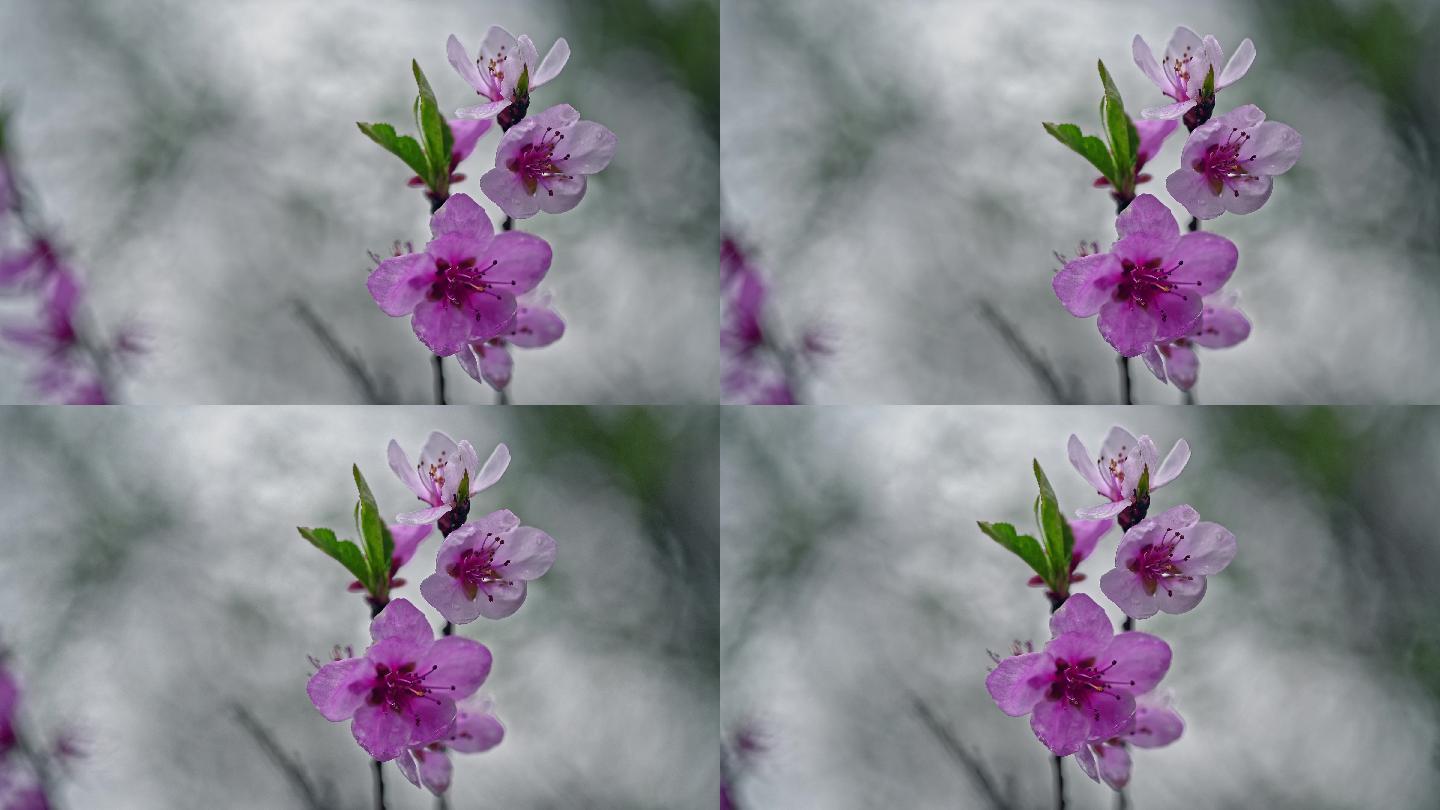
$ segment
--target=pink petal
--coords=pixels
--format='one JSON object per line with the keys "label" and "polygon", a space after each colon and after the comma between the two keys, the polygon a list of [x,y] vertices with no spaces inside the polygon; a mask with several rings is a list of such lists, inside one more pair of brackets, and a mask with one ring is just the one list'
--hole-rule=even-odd
{"label": "pink petal", "polygon": [[1166,579],[1158,583],[1155,596],[1156,604],[1162,612],[1174,615],[1183,614],[1193,609],[1202,600],[1207,588],[1206,576],[1196,576],[1190,579],[1180,579],[1176,578]]}
{"label": "pink petal", "polygon": [[1081,747],[1075,754],[1076,761],[1082,770],[1092,781],[1099,782],[1095,759],[1091,749],[1099,746],[1088,744]]}
{"label": "pink petal", "polygon": [[394,549],[392,557],[392,568],[397,570],[412,559],[417,550],[419,545],[432,531],[433,526],[428,523],[417,525],[409,525],[401,524],[389,526],[394,542]]}
{"label": "pink petal", "polygon": [[1199,329],[1192,337],[1195,343],[1208,348],[1219,349],[1233,346],[1247,339],[1251,331],[1251,325],[1247,317],[1237,308],[1221,306],[1207,306]]}
{"label": "pink petal", "polygon": [[1239,215],[1252,213],[1262,207],[1273,193],[1273,178],[1268,176],[1252,176],[1234,179],[1221,193],[1218,198],[1227,212]]}
{"label": "pink petal", "polygon": [[[436,692],[432,691],[423,698],[418,697],[409,701],[406,705],[402,714],[409,720],[410,730],[407,747],[420,746],[439,741],[447,736],[452,726],[458,709],[451,693],[447,691]],[[424,679],[426,686],[432,687],[437,685],[433,674]],[[417,662],[417,669],[422,672],[429,668],[428,664],[421,666]]]}
{"label": "pink petal", "polygon": [[1110,488],[1100,475],[1095,460],[1091,458],[1083,443],[1076,434],[1071,434],[1067,443],[1067,453],[1069,461],[1077,472],[1101,494],[1106,494]]}
{"label": "pink petal", "polygon": [[455,111],[455,115],[460,118],[475,119],[493,119],[512,103],[507,99],[488,102],[483,104],[460,108]]}
{"label": "pink petal", "polygon": [[392,601],[372,620],[370,628],[372,639],[377,642],[393,638],[412,643],[427,642],[434,638],[433,630],[422,612],[406,599],[401,598]]}
{"label": "pink petal", "polygon": [[1151,344],[1141,356],[1146,366],[1157,379],[1163,383],[1167,382],[1166,374],[1164,369],[1163,360],[1156,344]]}
{"label": "pink petal", "polygon": [[527,583],[523,580],[514,580],[506,582],[489,583],[481,586],[481,598],[477,598],[476,602],[481,616],[494,620],[502,619],[514,614],[523,604],[527,595]]}
{"label": "pink petal", "polygon": [[1141,194],[1116,218],[1116,229],[1120,239],[1141,234],[1155,241],[1157,255],[1163,255],[1179,236],[1179,229],[1175,217],[1168,207],[1152,194]]}
{"label": "pink petal", "polygon": [[1130,506],[1128,500],[1119,500],[1093,507],[1084,508],[1077,510],[1076,516],[1087,519],[1108,519],[1113,518]]}
{"label": "pink petal", "polygon": [[553,538],[541,530],[531,527],[523,526],[516,529],[506,537],[503,551],[499,556],[505,560],[496,568],[507,576],[525,580],[534,580],[545,574],[553,566],[557,552],[557,545]]}
{"label": "pink petal", "polygon": [[1096,314],[1106,302],[1110,300],[1122,277],[1122,269],[1119,261],[1113,254],[1105,253],[1085,256],[1069,261],[1052,280],[1052,289],[1066,310],[1076,317],[1089,317]]}
{"label": "pink petal", "polygon": [[1184,207],[1192,216],[1202,220],[1214,219],[1224,213],[1225,208],[1218,195],[1214,193],[1204,175],[1183,164],[1181,168],[1169,175],[1166,180],[1166,188],[1172,197]]}
{"label": "pink petal", "polygon": [[529,85],[532,90],[550,82],[559,74],[568,61],[570,54],[570,48],[567,41],[563,38],[559,38],[552,46],[530,79]]}
{"label": "pink petal", "polygon": [[364,701],[368,691],[366,677],[369,673],[368,663],[362,658],[353,658],[325,664],[311,677],[306,686],[307,694],[318,711],[329,721],[338,722],[350,718]]}
{"label": "pink petal", "polygon": [[1239,45],[1221,72],[1217,75],[1215,86],[1217,90],[1230,86],[1246,75],[1256,57],[1256,51],[1252,39],[1246,38]]}
{"label": "pink petal", "polygon": [[1149,484],[1152,491],[1166,485],[1179,476],[1187,464],[1190,457],[1190,449],[1186,440],[1180,439],[1172,448],[1157,470],[1153,472]]}
{"label": "pink petal", "polygon": [[503,724],[491,713],[488,700],[471,700],[468,705],[462,704],[458,715],[454,732],[448,741],[450,747],[463,753],[479,753],[493,748],[503,740],[505,730]]}
{"label": "pink petal", "polygon": [[1196,105],[1196,101],[1192,99],[1161,106],[1146,108],[1142,110],[1142,117],[1146,119],[1180,119],[1191,109]]}
{"label": "pink petal", "polygon": [[485,681],[491,669],[492,659],[490,651],[481,643],[459,636],[447,636],[437,640],[417,664],[417,670],[424,671],[436,666],[435,671],[426,678],[425,685],[439,688],[454,687],[448,694],[451,699],[459,700],[474,694]]}
{"label": "pink petal", "polygon": [[[1238,251],[1235,245],[1223,236],[1205,231],[1184,234],[1169,257],[1167,264],[1184,262],[1171,273],[1171,281],[1186,285],[1192,285],[1198,297],[1210,294],[1220,289],[1229,279],[1234,272],[1238,262]],[[1203,302],[1197,301],[1199,311],[1203,312]]]}
{"label": "pink petal", "polygon": [[422,784],[435,795],[439,796],[446,792],[450,786],[452,775],[452,764],[447,753],[443,750],[426,749],[416,751],[416,756],[419,760],[419,775]]}
{"label": "pink petal", "polygon": [[507,340],[516,346],[527,348],[538,348],[550,345],[562,337],[565,329],[565,323],[558,313],[548,307],[530,306],[522,306],[517,314],[514,330],[507,335]]}
{"label": "pink petal", "polygon": [[506,281],[514,283],[509,289],[512,294],[519,295],[535,288],[549,270],[552,259],[552,249],[545,240],[533,234],[515,231],[498,234],[491,243],[489,257],[499,263],[486,274],[486,280]]}
{"label": "pink petal", "polygon": [[1130,301],[1108,301],[1100,310],[1098,324],[1101,335],[1120,355],[1128,357],[1139,356],[1156,340],[1156,322],[1149,312],[1136,306]]}
{"label": "pink petal", "polygon": [[568,177],[553,178],[543,183],[535,196],[542,211],[552,214],[565,213],[575,208],[584,197],[587,187],[587,178],[581,174]]}
{"label": "pink petal", "polygon": [[512,324],[517,305],[516,300],[509,287],[499,288],[493,286],[484,294],[477,294],[471,298],[472,322],[465,343],[488,340],[502,335]]}
{"label": "pink petal", "polygon": [[1044,695],[1049,685],[1049,677],[1053,674],[1054,660],[1046,653],[1029,653],[1002,659],[997,666],[986,678],[986,688],[1000,710],[1010,716],[1021,716],[1030,712]]}
{"label": "pink petal", "polygon": [[1250,130],[1251,140],[1245,150],[1255,156],[1254,160],[1246,161],[1245,168],[1252,173],[1263,175],[1276,175],[1284,173],[1294,166],[1301,155],[1303,147],[1303,140],[1298,132],[1292,128],[1279,122],[1267,121]]}
{"label": "pink petal", "polygon": [[[443,299],[434,301],[426,299],[416,307],[412,324],[412,329],[421,342],[435,354],[442,357],[453,355],[464,347],[470,336],[476,320],[470,312]],[[496,319],[495,306],[491,305],[485,311],[488,323]]]}
{"label": "pink petal", "polygon": [[1128,687],[1132,694],[1142,694],[1154,688],[1168,672],[1172,654],[1169,645],[1158,637],[1143,632],[1127,632],[1116,635],[1100,658],[1117,662],[1106,672],[1107,681],[1124,683],[1134,681]]}
{"label": "pink petal", "polygon": [[475,353],[476,347],[482,344],[471,344],[454,355],[458,363],[465,372],[469,376],[477,382],[484,383]]}
{"label": "pink petal", "polygon": [[419,778],[415,762],[410,750],[406,749],[397,757],[395,761],[399,769],[408,781],[417,787],[422,787]]}
{"label": "pink petal", "polygon": [[434,272],[433,263],[428,254],[412,254],[386,259],[380,263],[367,279],[366,287],[382,311],[394,318],[410,314],[425,297]]}
{"label": "pink petal", "polygon": [[373,759],[383,762],[396,758],[408,747],[412,726],[411,721],[400,713],[392,710],[384,703],[372,704],[366,703],[355,712],[352,733],[356,741]]}
{"label": "pink petal", "polygon": [[404,524],[423,524],[432,523],[450,511],[452,507],[448,503],[424,509],[397,515],[397,522]]}
{"label": "pink petal", "polygon": [[[457,234],[482,244],[488,242],[494,233],[491,221],[482,207],[469,195],[461,193],[452,195],[430,219],[432,235],[437,238],[447,234]],[[460,256],[455,258],[463,259],[467,257]]]}
{"label": "pink petal", "polygon": [[423,499],[428,496],[428,492],[420,481],[417,469],[410,462],[404,451],[393,438],[387,448],[387,460],[392,471],[414,494]]}
{"label": "pink petal", "polygon": [[1199,523],[1199,514],[1192,506],[1182,504],[1171,508],[1162,513],[1157,517],[1151,519],[1160,526],[1184,532]]}
{"label": "pink petal", "polygon": [[1167,705],[1157,702],[1154,693],[1149,693],[1138,700],[1134,728],[1126,736],[1127,742],[1141,748],[1152,749],[1168,745],[1176,740],[1184,733],[1184,721],[1176,710]]}
{"label": "pink petal", "polygon": [[479,594],[473,599],[469,597],[459,581],[447,573],[441,571],[427,577],[421,582],[420,589],[422,597],[448,621],[454,624],[461,625],[475,621],[480,615],[479,602],[484,601]]}
{"label": "pink petal", "polygon": [[519,174],[506,168],[497,167],[486,172],[480,179],[481,190],[509,216],[518,219],[525,219],[533,216],[540,211],[539,195],[530,193]]}
{"label": "pink petal", "polygon": [[613,158],[617,145],[617,137],[610,129],[596,122],[583,120],[575,123],[565,139],[564,147],[569,156],[564,160],[564,167],[567,171],[587,175],[594,174],[606,168]]}
{"label": "pink petal", "polygon": [[1076,753],[1087,741],[1092,723],[1091,717],[1081,710],[1064,701],[1044,699],[1035,706],[1032,716],[1031,726],[1038,739],[1056,756],[1066,756]]}
{"label": "pink petal", "polygon": [[1238,550],[1235,536],[1222,526],[1211,522],[1200,522],[1184,532],[1185,538],[1177,544],[1174,554],[1178,565],[1186,574],[1212,575],[1219,572],[1230,564]]}
{"label": "pink petal", "polygon": [[1109,640],[1113,634],[1113,627],[1104,610],[1090,597],[1084,594],[1076,594],[1069,597],[1065,602],[1050,618],[1049,626],[1053,637],[1057,637],[1063,634],[1076,634],[1101,641]]}
{"label": "pink petal", "polygon": [[[511,458],[510,452],[504,443],[500,443],[494,449],[482,468],[472,477],[471,488],[472,496],[487,489],[497,483],[508,468]],[[518,523],[518,519],[506,510],[491,515],[498,515],[502,513]],[[487,520],[492,516],[487,516]]]}
{"label": "pink petal", "polygon": [[1169,348],[1168,364],[1172,380],[1178,389],[1185,391],[1191,390],[1198,380],[1199,364],[1198,354],[1188,346],[1176,344]]}
{"label": "pink petal", "polygon": [[[1112,688],[1092,695],[1086,703],[1091,724],[1087,739],[1108,739],[1122,733],[1131,723],[1135,709],[1135,699],[1133,694],[1123,689]],[[1108,681],[1113,679],[1113,669],[1105,674]]]}
{"label": "pink petal", "polygon": [[1128,616],[1139,619],[1149,618],[1159,611],[1155,596],[1147,592],[1139,575],[1118,567],[1101,576],[1100,585],[1102,592],[1108,598]]}
{"label": "pink petal", "polygon": [[1126,787],[1130,778],[1132,767],[1131,756],[1124,745],[1104,745],[1097,748],[1098,763],[1100,774],[1105,783],[1114,790],[1119,791]]}
{"label": "pink petal", "polygon": [[513,369],[513,360],[509,352],[503,345],[487,344],[477,344],[481,376],[484,381],[497,391],[502,390],[509,385]]}
{"label": "pink petal", "polygon": [[1135,63],[1145,76],[1163,92],[1170,89],[1170,83],[1165,77],[1152,50],[1138,33],[1132,40],[1132,56]]}
{"label": "pink petal", "polygon": [[1072,558],[1076,564],[1085,560],[1092,554],[1099,541],[1116,525],[1110,519],[1090,520],[1073,520],[1068,521],[1071,527],[1074,538],[1074,545],[1072,549]]}
{"label": "pink petal", "polygon": [[484,94],[488,89],[485,80],[481,77],[476,63],[468,54],[456,36],[452,34],[447,38],[447,55],[448,61],[465,82],[478,92]]}

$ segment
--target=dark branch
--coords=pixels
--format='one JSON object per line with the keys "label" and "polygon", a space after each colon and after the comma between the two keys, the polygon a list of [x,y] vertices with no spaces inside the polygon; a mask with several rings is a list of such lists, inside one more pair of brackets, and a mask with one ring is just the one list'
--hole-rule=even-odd
{"label": "dark branch", "polygon": [[1011,350],[1032,373],[1047,391],[1055,404],[1074,404],[1079,399],[1071,389],[1069,382],[1061,379],[1059,375],[1042,355],[1028,344],[1011,322],[1007,319],[988,301],[982,299],[978,305],[982,316],[995,330]]}
{"label": "dark branch", "polygon": [[1008,810],[1014,806],[1009,799],[976,756],[964,747],[954,733],[924,700],[912,693],[910,697],[915,714],[941,745],[962,768],[995,810]]}
{"label": "dark branch", "polygon": [[287,778],[297,794],[310,810],[326,810],[331,807],[316,785],[312,783],[300,764],[282,749],[277,742],[250,712],[242,705],[237,702],[231,704],[232,711],[238,723],[249,733],[271,761]]}
{"label": "dark branch", "polygon": [[292,299],[292,304],[299,319],[315,336],[327,353],[346,373],[369,404],[389,404],[397,401],[389,385],[371,375],[360,358],[344,346],[324,322],[304,300]]}

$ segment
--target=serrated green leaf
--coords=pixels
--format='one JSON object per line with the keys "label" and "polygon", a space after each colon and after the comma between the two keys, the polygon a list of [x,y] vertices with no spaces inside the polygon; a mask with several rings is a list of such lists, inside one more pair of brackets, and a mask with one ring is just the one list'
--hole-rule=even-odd
{"label": "serrated green leaf", "polygon": [[431,189],[442,198],[448,191],[451,154],[453,147],[453,136],[441,112],[434,92],[417,61],[412,60],[412,68],[419,93],[415,109],[417,124],[421,134],[429,169],[424,176],[428,178]]}
{"label": "serrated green leaf", "polygon": [[352,469],[359,496],[360,522],[365,559],[368,567],[368,577],[365,581],[372,593],[382,598],[388,590],[390,564],[393,553],[393,539],[383,521],[373,495],[357,464]]}
{"label": "serrated green leaf", "polygon": [[427,178],[429,173],[428,161],[420,144],[412,136],[398,134],[393,125],[386,123],[365,124],[357,122],[357,127],[373,141],[401,159],[409,168],[422,178]]}
{"label": "serrated green leaf", "polygon": [[357,580],[368,587],[369,571],[361,550],[351,541],[338,539],[333,531],[325,528],[309,528],[297,527],[298,532],[311,544],[342,564]]}
{"label": "serrated green leaf", "polygon": [[1101,119],[1105,129],[1117,176],[1121,182],[1115,185],[1117,191],[1125,192],[1132,190],[1135,164],[1135,145],[1129,136],[1133,125],[1125,111],[1122,98],[1103,62],[1098,61],[1098,69],[1104,90],[1104,95],[1101,102]]}
{"label": "serrated green leaf", "polygon": [[[1056,495],[1037,459],[1033,463],[1034,472],[1039,488],[1038,507],[1037,511],[1051,574],[1048,579],[1052,584],[1052,590],[1062,593],[1064,584],[1068,583],[1070,555],[1065,546],[1067,525],[1061,513]],[[1070,542],[1073,548],[1073,535]]]}
{"label": "serrated green leaf", "polygon": [[1114,186],[1118,188],[1116,170],[1109,150],[1103,141],[1097,137],[1083,135],[1079,127],[1073,124],[1061,124],[1043,123],[1045,130],[1060,142],[1083,157],[1107,179]]}
{"label": "serrated green leaf", "polygon": [[1006,523],[997,523],[977,522],[981,531],[1002,546],[1018,556],[1048,583],[1050,575],[1046,558],[1039,542],[1034,537],[1018,534],[1013,525]]}

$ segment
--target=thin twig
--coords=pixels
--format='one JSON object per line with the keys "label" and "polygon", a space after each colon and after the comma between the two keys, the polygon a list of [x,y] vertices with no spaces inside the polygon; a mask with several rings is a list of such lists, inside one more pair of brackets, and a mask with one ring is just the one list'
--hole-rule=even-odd
{"label": "thin twig", "polygon": [[495,404],[500,405],[510,405],[510,399],[507,390],[501,389],[496,391]]}
{"label": "thin twig", "polygon": [[445,375],[443,361],[443,357],[435,354],[432,358],[432,371],[434,396],[435,404],[442,405],[447,404],[446,397],[446,390]]}
{"label": "thin twig", "polygon": [[1119,354],[1117,361],[1120,382],[1121,398],[1122,403],[1126,405],[1133,405],[1133,399],[1129,363],[1129,358]]}
{"label": "thin twig", "polygon": [[1070,390],[1070,386],[1066,384],[1043,356],[1029,345],[1010,321],[1003,316],[989,301],[981,300],[978,304],[981,316],[993,327],[1011,350],[1032,373],[1047,391],[1055,404],[1073,404],[1077,399]]}
{"label": "thin twig", "polygon": [[277,742],[256,718],[240,703],[232,701],[231,708],[237,721],[250,735],[273,763],[286,777],[297,794],[311,810],[326,810],[331,806],[322,796],[320,790],[314,785],[298,762],[284,751]]}
{"label": "thin twig", "polygon": [[329,355],[346,373],[369,404],[386,404],[396,401],[388,386],[371,375],[358,355],[345,347],[325,323],[305,301],[295,298],[292,305],[301,323],[309,329]]}
{"label": "thin twig", "polygon": [[1063,769],[1063,758],[1059,756],[1053,756],[1052,759],[1054,768],[1055,798],[1055,806],[1056,810],[1065,810],[1066,805]]}
{"label": "thin twig", "polygon": [[963,746],[953,732],[938,716],[922,698],[912,693],[910,697],[915,714],[948,753],[957,761],[980,790],[995,810],[1007,810],[1014,806],[1005,794],[992,778],[978,758]]}
{"label": "thin twig", "polygon": [[385,789],[383,769],[383,763],[377,760],[372,760],[374,783],[375,810],[386,810]]}

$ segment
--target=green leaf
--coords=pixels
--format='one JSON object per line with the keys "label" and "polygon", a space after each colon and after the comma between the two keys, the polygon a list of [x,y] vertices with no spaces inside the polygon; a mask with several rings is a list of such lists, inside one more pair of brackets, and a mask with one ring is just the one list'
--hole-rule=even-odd
{"label": "green leaf", "polygon": [[356,464],[352,469],[360,499],[359,504],[360,522],[365,556],[369,570],[369,578],[365,581],[374,595],[383,596],[388,589],[390,565],[393,554],[393,538],[381,517],[372,492]]}
{"label": "green leaf", "polygon": [[[1068,584],[1070,552],[1066,547],[1067,524],[1060,511],[1058,500],[1052,487],[1039,463],[1035,459],[1033,466],[1039,490],[1038,507],[1037,511],[1047,556],[1052,574],[1052,590],[1064,593],[1064,586]],[[1073,548],[1073,534],[1070,538],[1070,544]]]}
{"label": "green leaf", "polygon": [[981,521],[977,524],[983,533],[1018,556],[1048,583],[1050,579],[1049,567],[1040,543],[1034,537],[1018,534],[1013,525],[1006,523],[989,523]]}
{"label": "green leaf", "polygon": [[1133,125],[1125,111],[1121,96],[1104,64],[1100,60],[1098,68],[1104,89],[1104,95],[1101,102],[1101,116],[1115,165],[1115,171],[1123,184],[1116,184],[1116,190],[1132,190],[1136,155],[1136,143],[1132,141],[1130,135]]}
{"label": "green leaf", "polygon": [[1119,189],[1114,162],[1105,143],[1097,137],[1083,135],[1079,127],[1073,124],[1061,124],[1043,123],[1044,129],[1057,140],[1083,157],[1117,188]]}
{"label": "green leaf", "polygon": [[416,104],[417,125],[422,135],[424,149],[429,165],[429,170],[424,176],[428,178],[431,189],[442,197],[448,190],[451,154],[453,149],[453,136],[441,112],[434,92],[417,61],[412,60],[412,68],[419,93]]}
{"label": "green leaf", "polygon": [[1136,499],[1142,501],[1148,497],[1149,493],[1149,488],[1150,474],[1148,464],[1143,467],[1141,476],[1137,484],[1136,493]]}
{"label": "green leaf", "polygon": [[394,127],[387,123],[364,124],[356,122],[359,129],[370,139],[401,159],[413,171],[423,179],[429,176],[429,166],[421,145],[412,137],[398,135]]}
{"label": "green leaf", "polygon": [[365,560],[360,549],[351,541],[338,539],[333,531],[325,528],[309,528],[297,527],[298,532],[311,544],[342,564],[361,583],[368,586],[369,574]]}
{"label": "green leaf", "polygon": [[1212,64],[1208,69],[1206,77],[1201,90],[1201,99],[1213,98],[1215,94],[1215,78],[1214,67]]}
{"label": "green leaf", "polygon": [[522,73],[517,82],[516,91],[519,98],[524,99],[528,96],[529,81],[530,79],[528,72],[528,63],[522,67]]}

